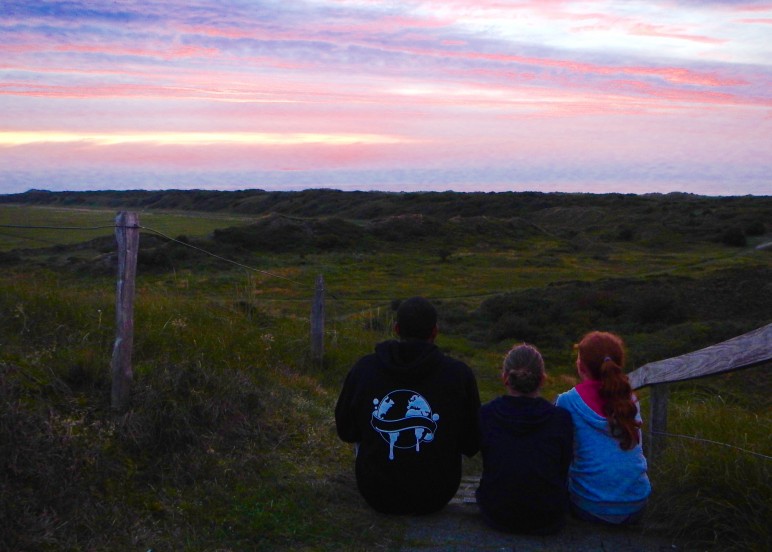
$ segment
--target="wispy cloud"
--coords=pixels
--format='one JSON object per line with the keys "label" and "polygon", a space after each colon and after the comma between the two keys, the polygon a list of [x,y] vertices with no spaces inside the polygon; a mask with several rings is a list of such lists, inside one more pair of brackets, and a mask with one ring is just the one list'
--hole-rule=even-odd
{"label": "wispy cloud", "polygon": [[294,172],[353,169],[418,175],[430,170],[441,180],[454,170],[498,180],[511,166],[512,157],[534,169],[511,172],[554,182],[545,166],[562,165],[580,181],[591,177],[604,158],[614,158],[614,168],[650,162],[661,167],[660,154],[684,164],[674,151],[657,154],[645,135],[655,127],[660,141],[689,150],[689,158],[715,162],[718,145],[695,132],[695,121],[710,121],[708,133],[732,135],[735,144],[724,164],[729,179],[738,159],[769,170],[768,156],[748,155],[772,148],[772,45],[767,37],[772,19],[772,4],[761,2],[657,2],[449,0],[299,0],[291,3],[272,0],[182,1],[6,0],[0,13],[0,163],[0,192],[5,178],[15,183],[35,173],[25,156],[45,156],[81,171],[96,163],[105,170],[115,161],[116,174],[127,174],[124,159],[134,157],[134,167],[154,168],[205,164],[213,173],[237,165],[243,172],[290,169]]}

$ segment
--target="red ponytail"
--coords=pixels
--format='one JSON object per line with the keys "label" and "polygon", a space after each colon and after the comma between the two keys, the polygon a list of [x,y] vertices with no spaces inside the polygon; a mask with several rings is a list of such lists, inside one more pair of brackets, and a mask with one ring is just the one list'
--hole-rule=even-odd
{"label": "red ponytail", "polygon": [[620,337],[612,333],[596,331],[586,334],[577,346],[582,365],[588,370],[591,377],[602,382],[600,394],[605,401],[604,411],[613,437],[620,441],[620,447],[624,450],[628,450],[638,444],[641,424],[636,418],[637,408],[633,400],[632,388],[627,377],[622,370],[625,360],[624,344]]}

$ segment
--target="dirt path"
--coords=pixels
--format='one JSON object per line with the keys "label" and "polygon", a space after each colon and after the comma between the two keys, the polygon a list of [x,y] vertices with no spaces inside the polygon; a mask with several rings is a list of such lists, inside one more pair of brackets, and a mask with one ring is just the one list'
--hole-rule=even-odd
{"label": "dirt path", "polygon": [[478,477],[468,477],[463,480],[458,493],[448,506],[440,512],[431,516],[411,518],[407,521],[408,527],[405,533],[405,543],[399,552],[455,552],[468,551],[535,552],[539,551],[560,552],[683,552],[683,548],[666,538],[647,533],[644,528],[623,528],[603,527],[571,519],[566,527],[557,535],[544,537],[515,535],[499,532],[488,527],[481,519],[474,498],[474,492],[478,483]]}

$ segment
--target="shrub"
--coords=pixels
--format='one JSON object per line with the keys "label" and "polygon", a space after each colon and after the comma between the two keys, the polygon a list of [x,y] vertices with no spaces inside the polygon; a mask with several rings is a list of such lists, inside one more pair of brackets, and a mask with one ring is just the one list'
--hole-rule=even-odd
{"label": "shrub", "polygon": [[618,240],[628,242],[633,240],[634,236],[634,232],[632,228],[624,226],[626,227],[620,227],[617,237]]}
{"label": "shrub", "polygon": [[[0,550],[23,550],[40,549],[55,542],[60,542],[64,535],[78,529],[79,520],[88,520],[101,506],[88,500],[94,481],[92,466],[98,453],[91,444],[82,442],[76,433],[81,421],[60,411],[38,409],[30,399],[38,393],[28,375],[17,367],[2,362],[0,371],[0,455]],[[80,517],[74,516],[76,508]],[[65,528],[70,522],[74,527]]]}
{"label": "shrub", "polygon": [[747,245],[747,240],[745,234],[742,229],[735,227],[726,230],[723,234],[721,240],[723,244],[730,246],[742,247]]}
{"label": "shrub", "polygon": [[748,236],[760,236],[766,234],[766,227],[764,223],[760,221],[754,221],[747,226],[744,233]]}
{"label": "shrub", "polygon": [[630,299],[630,310],[632,319],[637,323],[646,325],[657,324],[661,325],[678,323],[684,320],[686,316],[686,311],[675,291],[666,287],[655,289],[646,289],[638,292]]}

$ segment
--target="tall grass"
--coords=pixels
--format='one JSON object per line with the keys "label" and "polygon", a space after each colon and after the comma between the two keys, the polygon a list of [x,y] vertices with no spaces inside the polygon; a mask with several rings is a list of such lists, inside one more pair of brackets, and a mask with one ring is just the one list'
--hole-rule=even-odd
{"label": "tall grass", "polygon": [[[436,252],[372,252],[266,256],[245,253],[249,262],[310,286],[197,265],[195,260],[171,272],[152,266],[138,278],[135,315],[134,378],[130,410],[119,417],[110,411],[109,363],[114,335],[114,279],[64,268],[54,272],[15,260],[0,278],[0,550],[243,550],[247,549],[338,550],[387,549],[400,545],[398,522],[370,512],[355,490],[352,449],[337,439],[331,414],[340,384],[352,362],[390,334],[393,300],[420,292],[437,300],[443,322],[438,345],[471,365],[477,374],[483,402],[502,392],[498,375],[501,359],[512,342],[525,339],[522,329],[499,343],[471,337],[488,335],[491,329],[474,318],[483,300],[503,291],[538,288],[566,280],[589,282],[622,270],[629,279],[670,270],[697,278],[706,271],[705,257],[716,267],[765,268],[764,258],[737,256],[703,244],[682,252],[650,250],[638,245],[591,255],[543,238],[522,240],[510,249],[459,247],[444,261]],[[664,457],[651,466],[655,491],[647,523],[706,547],[765,550],[769,542],[769,461],[725,447],[673,439]],[[768,384],[743,386],[740,373],[732,385],[686,387],[672,394],[671,430],[770,454]],[[668,323],[625,333],[636,364],[686,352],[699,340],[719,341],[747,321]],[[526,308],[529,321],[561,339],[540,339],[550,377],[544,396],[550,400],[576,383],[569,339],[597,319],[580,314],[540,321]],[[313,277],[324,272],[328,290],[325,360],[321,367],[310,361],[308,315]],[[162,230],[174,236],[222,222],[186,221]],[[601,293],[594,304],[604,317],[612,307]],[[479,457],[465,468],[479,473]]]}
{"label": "tall grass", "polygon": [[[183,550],[302,549],[377,549],[391,522],[380,522],[360,504],[350,470],[351,452],[338,444],[330,416],[336,394],[320,383],[308,360],[308,321],[301,318],[274,318],[269,312],[246,311],[224,300],[203,300],[169,293],[145,293],[136,304],[135,374],[130,411],[118,417],[109,410],[109,362],[113,328],[109,295],[62,280],[54,274],[28,275],[24,278],[9,275],[0,281],[0,333],[3,337],[3,356],[0,365],[0,497],[0,550],[145,550],[149,548]],[[330,351],[358,349],[351,340],[371,340],[370,332],[356,322]],[[327,366],[328,377],[337,387],[344,367]]]}
{"label": "tall grass", "polygon": [[757,384],[757,393],[737,392],[723,382],[711,378],[705,382],[678,385],[671,396],[668,433],[696,438],[669,436],[664,454],[654,462],[651,468],[654,490],[649,517],[651,523],[697,547],[742,551],[767,551],[772,545],[772,488],[770,484],[772,447],[772,415],[768,395],[769,383],[768,367],[723,377]]}

